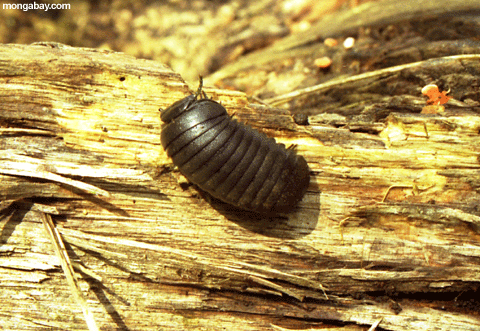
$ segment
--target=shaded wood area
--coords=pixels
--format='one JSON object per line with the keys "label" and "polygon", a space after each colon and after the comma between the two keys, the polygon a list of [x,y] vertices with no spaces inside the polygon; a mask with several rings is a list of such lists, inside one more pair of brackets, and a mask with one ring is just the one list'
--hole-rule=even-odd
{"label": "shaded wood area", "polygon": [[[307,158],[313,181],[297,210],[287,215],[270,218],[234,209],[211,198],[186,182],[164,153],[159,138],[161,124],[158,110],[192,92],[179,75],[158,62],[137,59],[120,53],[70,47],[52,43],[0,46],[0,269],[1,327],[6,330],[89,329],[66,277],[54,247],[55,228],[61,235],[91,317],[101,330],[201,329],[212,330],[282,330],[313,329],[365,330],[376,323],[384,330],[476,330],[480,328],[478,289],[480,282],[479,146],[480,116],[478,40],[469,39],[439,58],[423,55],[410,62],[358,61],[348,75],[334,69],[324,75],[308,75],[295,61],[302,52],[312,60],[315,38],[280,52],[275,44],[261,57],[272,61],[243,67],[227,68],[205,79],[226,86],[265,86],[253,93],[275,107],[249,100],[244,93],[207,87],[204,92],[224,105],[230,114],[288,145],[296,143],[298,153]],[[425,111],[426,100],[419,90],[432,81],[451,93],[453,100]],[[279,86],[297,76],[299,84],[286,90],[252,79],[267,67],[274,72]],[[292,113],[306,115],[309,123],[297,124]],[[458,51],[468,44],[471,55]],[[300,80],[297,69],[305,74]]]}

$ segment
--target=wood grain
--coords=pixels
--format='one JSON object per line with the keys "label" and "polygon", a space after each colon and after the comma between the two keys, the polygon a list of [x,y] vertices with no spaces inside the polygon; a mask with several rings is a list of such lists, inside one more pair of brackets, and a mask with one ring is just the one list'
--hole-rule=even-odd
{"label": "wood grain", "polygon": [[57,44],[0,45],[0,199],[0,297],[4,303],[0,309],[3,329],[42,330],[53,328],[86,331],[87,326],[69,288],[42,223],[42,215],[50,214],[61,234],[77,273],[79,284],[100,329],[113,330],[189,329],[282,330],[319,327],[326,321],[366,326],[381,320],[380,327],[386,330],[478,330],[480,323],[476,310],[451,306],[443,307],[428,299],[438,293],[476,292],[479,283],[478,186],[480,120],[476,112],[447,113],[433,116],[393,113],[371,133],[328,128],[318,123],[303,127],[295,124],[288,111],[249,103],[243,93],[207,88],[205,93],[225,105],[229,113],[285,143],[297,145],[298,152],[308,160],[313,180],[297,211],[274,220],[238,211],[205,196],[183,180],[160,146],[159,135],[161,125],[158,111],[191,92],[179,75],[159,63],[132,58],[124,54],[69,47]]}

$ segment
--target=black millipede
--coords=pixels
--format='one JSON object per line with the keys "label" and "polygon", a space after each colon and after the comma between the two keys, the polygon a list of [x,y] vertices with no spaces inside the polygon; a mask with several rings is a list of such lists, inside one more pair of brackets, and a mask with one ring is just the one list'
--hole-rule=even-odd
{"label": "black millipede", "polygon": [[161,112],[161,119],[164,123],[161,130],[161,143],[167,154],[187,179],[215,198],[242,209],[267,214],[274,214],[290,212],[302,198],[306,191],[310,180],[309,168],[304,157],[297,155],[292,147],[287,149],[284,144],[277,144],[274,140],[248,126],[233,120],[221,104],[208,98],[202,88],[203,82],[201,77],[197,92],[177,101]]}

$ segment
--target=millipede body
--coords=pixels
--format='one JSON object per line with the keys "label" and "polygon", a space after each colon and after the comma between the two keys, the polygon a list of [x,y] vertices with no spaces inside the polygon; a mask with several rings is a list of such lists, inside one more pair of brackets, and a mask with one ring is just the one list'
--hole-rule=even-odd
{"label": "millipede body", "polygon": [[164,123],[161,132],[161,144],[180,171],[190,181],[214,197],[235,206],[243,209],[266,214],[273,214],[290,212],[302,198],[306,191],[310,180],[309,168],[305,159],[294,152],[293,148],[287,148],[282,144],[277,144],[274,140],[248,126],[233,120],[222,105],[208,98],[202,90],[202,78],[196,93],[177,101],[161,112],[161,118]]}

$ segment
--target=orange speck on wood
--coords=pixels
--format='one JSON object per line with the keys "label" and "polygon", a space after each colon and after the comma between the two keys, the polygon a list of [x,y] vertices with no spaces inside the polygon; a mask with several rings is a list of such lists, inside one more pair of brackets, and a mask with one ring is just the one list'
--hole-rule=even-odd
{"label": "orange speck on wood", "polygon": [[319,58],[315,59],[314,64],[316,66],[320,68],[327,68],[332,64],[332,60],[328,57],[321,57],[323,58]]}
{"label": "orange speck on wood", "polygon": [[451,97],[447,95],[448,91],[444,91],[440,92],[438,88],[439,87],[434,84],[430,84],[425,86],[422,88],[422,94],[426,95],[428,97],[427,104],[428,105],[441,105],[447,103],[451,98]]}
{"label": "orange speck on wood", "polygon": [[336,39],[332,38],[327,38],[324,40],[324,44],[329,47],[337,46],[338,42]]}

